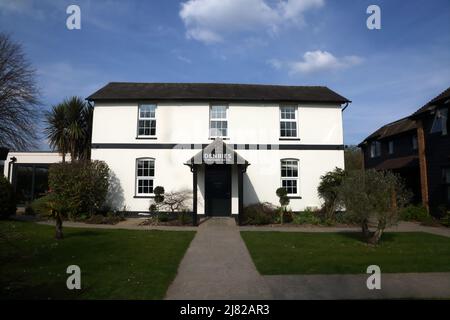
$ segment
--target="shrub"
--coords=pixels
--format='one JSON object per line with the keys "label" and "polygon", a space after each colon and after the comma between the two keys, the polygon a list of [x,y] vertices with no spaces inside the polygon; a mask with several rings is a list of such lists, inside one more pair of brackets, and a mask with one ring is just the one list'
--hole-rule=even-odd
{"label": "shrub", "polygon": [[400,211],[400,219],[404,221],[417,221],[421,222],[426,220],[427,218],[428,220],[429,215],[425,207],[421,206],[411,205],[409,205]]}
{"label": "shrub", "polygon": [[84,222],[90,224],[103,224],[114,225],[120,222],[126,220],[121,215],[108,213],[106,216],[102,215],[93,215],[86,219]]}
{"label": "shrub", "polygon": [[[291,209],[287,210],[286,210],[281,207],[277,209],[277,214],[274,218],[274,223],[280,223],[280,224],[285,223],[289,223],[293,221],[293,214]],[[282,218],[282,222],[281,223],[281,218]]]}
{"label": "shrub", "polygon": [[321,181],[318,187],[318,192],[319,196],[324,202],[323,208],[325,215],[325,219],[335,219],[335,211],[340,205],[338,197],[338,189],[342,182],[345,175],[345,171],[341,169],[336,167],[333,171],[328,172],[324,175],[320,177]]}
{"label": "shrub", "polygon": [[79,161],[71,163],[61,163],[51,165],[49,171],[49,185],[52,192],[56,194],[59,199],[64,203],[66,212],[70,218],[75,218],[82,213],[92,214],[101,208],[105,201],[108,189],[109,179],[109,167],[102,161]]}
{"label": "shrub", "polygon": [[180,224],[185,225],[191,223],[192,223],[192,218],[190,212],[186,210],[184,210],[180,213],[179,213],[177,217]]}
{"label": "shrub", "polygon": [[250,205],[244,208],[242,219],[242,224],[246,225],[261,225],[273,223],[277,214],[277,208],[273,205],[269,203],[265,202],[266,203],[259,203]]}
{"label": "shrub", "polygon": [[14,215],[16,212],[16,202],[13,188],[11,184],[9,182],[3,175],[4,174],[0,174],[0,218],[6,218],[11,215]]}
{"label": "shrub", "polygon": [[36,199],[30,203],[29,207],[31,212],[35,215],[42,216],[46,216],[48,215],[50,210],[49,203],[52,199],[53,199],[54,195],[50,193],[42,197]]}
{"label": "shrub", "polygon": [[293,215],[293,223],[296,224],[307,224],[318,225],[321,223],[321,219],[315,213],[310,210],[305,210],[305,211],[297,213]]}
{"label": "shrub", "polygon": [[441,219],[441,222],[444,226],[449,227],[450,227],[450,211],[447,211],[446,215]]}
{"label": "shrub", "polygon": [[157,214],[157,218],[159,222],[165,222],[169,221],[169,214],[164,212],[160,212]]}

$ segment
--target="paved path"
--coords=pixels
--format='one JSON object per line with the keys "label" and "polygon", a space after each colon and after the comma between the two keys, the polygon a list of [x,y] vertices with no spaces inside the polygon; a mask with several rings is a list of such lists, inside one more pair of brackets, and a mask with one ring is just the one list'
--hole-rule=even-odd
{"label": "paved path", "polygon": [[264,278],[271,289],[274,299],[291,300],[296,299],[404,299],[413,298],[417,299],[444,298],[450,299],[450,273],[413,273],[385,274],[381,273],[381,290],[369,290],[365,284],[369,275],[304,275],[264,276]]}
{"label": "paved path", "polygon": [[199,225],[196,235],[186,253],[179,267],[177,276],[169,288],[165,299],[272,299],[271,292],[263,278],[257,271],[253,263],[233,218],[212,218]]}

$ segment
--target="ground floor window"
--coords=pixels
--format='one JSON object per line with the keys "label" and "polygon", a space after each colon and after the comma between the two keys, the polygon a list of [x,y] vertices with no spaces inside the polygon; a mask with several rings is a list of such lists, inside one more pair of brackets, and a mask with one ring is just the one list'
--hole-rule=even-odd
{"label": "ground floor window", "polygon": [[154,174],[155,170],[154,159],[150,158],[141,158],[137,159],[136,170],[136,195],[149,195],[153,193],[153,186]]}
{"label": "ground floor window", "polygon": [[16,198],[19,204],[24,204],[42,196],[48,191],[48,164],[14,164],[13,173],[12,183],[16,193]]}
{"label": "ground floor window", "polygon": [[286,189],[288,195],[298,195],[298,159],[281,159],[281,186]]}

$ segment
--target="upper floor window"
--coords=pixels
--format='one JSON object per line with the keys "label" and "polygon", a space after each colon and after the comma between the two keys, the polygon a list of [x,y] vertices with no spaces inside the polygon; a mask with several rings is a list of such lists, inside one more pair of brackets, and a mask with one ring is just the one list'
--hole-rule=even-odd
{"label": "upper floor window", "polygon": [[370,145],[370,157],[372,158],[377,157],[381,155],[381,143],[378,141],[373,141]]}
{"label": "upper floor window", "polygon": [[228,137],[227,112],[227,105],[211,105],[210,110],[210,137],[214,138],[215,137]]}
{"label": "upper floor window", "polygon": [[153,189],[154,183],[153,184],[155,169],[155,163],[154,159],[150,158],[140,158],[142,159],[137,159],[136,164],[136,195],[150,195],[153,193]]}
{"label": "upper floor window", "polygon": [[392,140],[391,139],[388,143],[388,150],[389,154],[393,154],[394,152],[394,141]]}
{"label": "upper floor window", "polygon": [[280,137],[293,138],[297,137],[297,107],[295,106],[280,106]]}
{"label": "upper floor window", "polygon": [[414,135],[412,137],[412,146],[413,150],[417,150],[418,148],[418,142],[417,137],[418,136]]}
{"label": "upper floor window", "polygon": [[282,159],[281,162],[281,186],[286,189],[288,195],[298,195],[298,160],[294,159]]}
{"label": "upper floor window", "polygon": [[143,104],[139,106],[138,123],[138,137],[156,137],[156,104]]}
{"label": "upper floor window", "polygon": [[431,132],[431,133],[435,133],[439,132],[443,135],[447,135],[448,129],[448,108],[440,108],[436,110],[436,112],[435,117],[432,125]]}

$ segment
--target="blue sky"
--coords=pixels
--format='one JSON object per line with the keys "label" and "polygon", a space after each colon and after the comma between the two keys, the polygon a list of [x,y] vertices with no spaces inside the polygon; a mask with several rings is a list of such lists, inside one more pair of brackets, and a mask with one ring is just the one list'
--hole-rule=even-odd
{"label": "blue sky", "polygon": [[[381,125],[410,114],[450,85],[450,2],[446,0],[423,1],[413,0],[367,1],[333,0],[206,0],[162,1],[102,1],[0,0],[0,32],[6,32],[23,45],[26,55],[38,72],[38,83],[42,93],[43,108],[47,108],[68,96],[77,95],[85,97],[110,81],[163,82],[219,82],[306,85],[326,85],[354,102],[344,111],[344,138],[346,144],[356,144]],[[71,4],[78,4],[81,10],[81,30],[67,30],[66,25],[66,8]],[[381,9],[381,30],[370,30],[366,27],[367,7],[376,3]]]}

